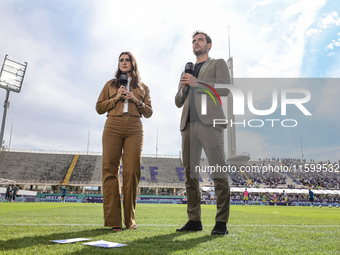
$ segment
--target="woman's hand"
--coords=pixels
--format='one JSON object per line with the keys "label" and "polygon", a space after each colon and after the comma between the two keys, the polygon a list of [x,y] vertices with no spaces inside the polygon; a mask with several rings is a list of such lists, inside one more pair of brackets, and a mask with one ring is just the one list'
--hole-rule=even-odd
{"label": "woman's hand", "polygon": [[133,92],[127,92],[126,95],[125,99],[126,98],[128,100],[133,102],[138,105],[139,104],[139,100],[134,96]]}
{"label": "woman's hand", "polygon": [[117,94],[115,98],[116,100],[120,100],[122,96],[123,95],[127,94],[127,90],[125,86],[122,85],[117,91]]}

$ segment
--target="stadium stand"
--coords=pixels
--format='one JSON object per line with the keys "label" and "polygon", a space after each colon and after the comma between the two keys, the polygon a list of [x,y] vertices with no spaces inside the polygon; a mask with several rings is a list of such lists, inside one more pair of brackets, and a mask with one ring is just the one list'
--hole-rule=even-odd
{"label": "stadium stand", "polygon": [[[50,153],[42,151],[38,153],[15,151],[3,151],[0,154],[0,178],[10,179],[14,181],[19,185],[61,186],[67,180],[67,185],[78,187],[77,191],[82,192],[83,187],[94,186],[101,187],[102,183],[102,176],[101,172],[102,164],[102,157],[99,155],[80,155],[76,154]],[[307,173],[303,171],[295,171],[303,162],[297,162],[290,159],[286,159],[282,162],[277,159],[267,159],[259,161],[248,161],[247,164],[229,165],[239,169],[243,166],[258,168],[272,166],[289,166],[290,171],[282,172],[282,171],[271,173],[267,172],[263,173],[259,172],[229,172],[232,187],[275,188],[304,188],[309,187],[335,189],[340,187],[340,174],[330,170],[331,166],[327,167],[329,171],[325,173],[321,172]],[[141,168],[141,175],[140,188],[159,188],[176,189],[176,192],[182,191],[185,186],[185,176],[183,166],[180,158],[170,157],[142,157]],[[200,173],[200,183],[202,187],[212,185],[212,177],[208,170]],[[209,169],[207,159],[202,158],[201,162],[201,166]],[[53,187],[53,191],[57,188]]]}
{"label": "stadium stand", "polygon": [[70,166],[66,175],[63,182],[62,181],[62,185],[67,185],[72,174],[75,166],[78,160],[79,156],[80,155],[75,155]]}
{"label": "stadium stand", "polygon": [[142,157],[142,161],[141,178],[140,186],[143,187],[151,186],[153,187],[162,185],[166,187],[184,187],[184,172],[183,168],[182,163],[179,158],[160,158],[146,157]]}
{"label": "stadium stand", "polygon": [[[82,155],[75,157],[78,155],[19,152],[13,152],[3,151],[0,155],[0,176],[14,181],[20,185],[66,185],[65,180],[68,179],[67,185],[76,186],[102,186],[102,181],[101,167],[102,163],[102,157],[93,155]],[[184,172],[181,160],[178,158],[164,158],[142,157],[141,178],[140,187],[153,187],[184,188]],[[67,176],[68,172],[70,175],[69,180]],[[74,168],[72,168],[72,161],[74,164]]]}
{"label": "stadium stand", "polygon": [[69,181],[70,184],[84,183],[85,184],[95,183],[100,184],[102,180],[100,179],[102,178],[101,171],[101,156],[85,155],[80,155],[74,169]]}
{"label": "stadium stand", "polygon": [[48,183],[51,185],[56,185],[61,183],[64,179],[68,171],[72,161],[75,155],[55,154],[44,154],[32,153],[10,152],[3,151],[0,155],[0,176],[9,179],[14,180],[18,183],[31,184],[40,184]]}

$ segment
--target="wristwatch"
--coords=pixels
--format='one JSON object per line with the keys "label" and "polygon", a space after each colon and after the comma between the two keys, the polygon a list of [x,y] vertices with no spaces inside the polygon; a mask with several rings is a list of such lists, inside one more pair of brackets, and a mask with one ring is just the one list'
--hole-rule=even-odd
{"label": "wristwatch", "polygon": [[139,105],[136,106],[138,107],[142,107],[143,106],[143,102],[141,101],[139,101]]}

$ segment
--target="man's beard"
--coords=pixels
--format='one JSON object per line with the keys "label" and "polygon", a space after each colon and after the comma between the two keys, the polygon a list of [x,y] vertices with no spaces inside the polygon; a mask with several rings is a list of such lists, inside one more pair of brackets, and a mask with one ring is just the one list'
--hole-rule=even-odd
{"label": "man's beard", "polygon": [[201,50],[196,51],[194,50],[193,52],[196,56],[203,55],[208,52],[207,48],[206,47],[204,51],[204,48],[199,49]]}

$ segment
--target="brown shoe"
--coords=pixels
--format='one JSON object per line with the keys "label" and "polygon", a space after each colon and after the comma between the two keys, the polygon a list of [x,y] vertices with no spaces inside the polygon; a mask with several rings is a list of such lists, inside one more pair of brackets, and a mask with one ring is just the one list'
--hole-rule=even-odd
{"label": "brown shoe", "polygon": [[128,229],[132,229],[137,230],[137,225],[135,224],[133,225]]}
{"label": "brown shoe", "polygon": [[113,226],[112,231],[117,232],[124,230],[120,227],[114,227]]}

